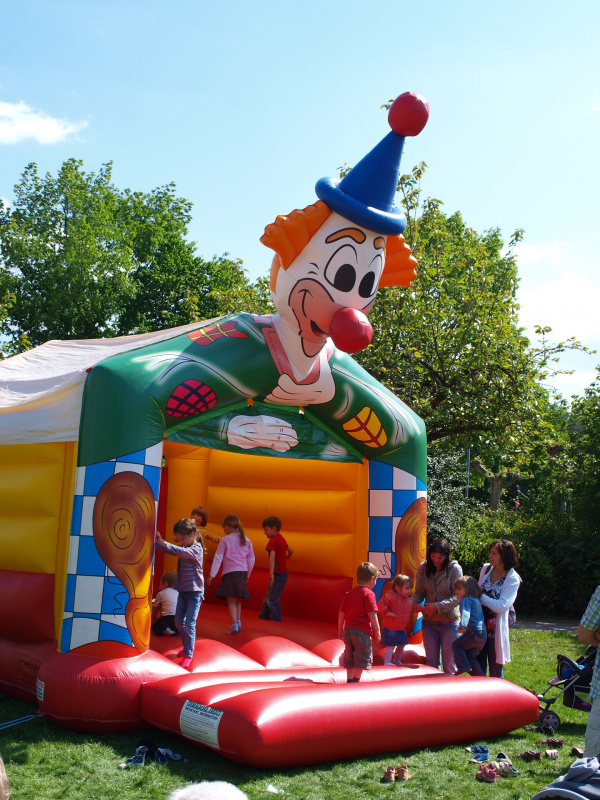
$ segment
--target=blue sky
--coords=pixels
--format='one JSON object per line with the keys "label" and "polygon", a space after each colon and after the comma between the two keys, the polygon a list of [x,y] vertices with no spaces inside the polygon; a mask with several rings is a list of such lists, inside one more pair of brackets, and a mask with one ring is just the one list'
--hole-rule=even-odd
{"label": "blue sky", "polygon": [[[272,256],[258,241],[266,225],[280,214],[315,201],[315,180],[359,159],[389,131],[381,104],[407,90],[419,92],[430,101],[431,117],[422,135],[405,143],[404,171],[422,159],[429,165],[423,192],[443,200],[446,212],[460,211],[467,224],[479,231],[499,226],[506,240],[517,227],[525,229],[525,242],[519,249],[521,321],[529,330],[535,324],[550,325],[557,340],[572,336],[600,351],[600,223],[600,47],[600,4],[595,0],[567,4],[553,0],[421,2],[306,0],[302,3],[172,0],[169,4],[152,0],[21,0],[3,7],[0,35],[0,196],[8,199],[26,164],[35,160],[40,170],[55,173],[65,158],[81,158],[89,172],[112,160],[115,185],[145,191],[171,181],[194,205],[190,234],[204,258],[225,252],[242,259],[252,278],[267,272]],[[572,356],[562,363],[578,372],[554,383],[565,396],[580,392],[593,378],[600,354]]]}

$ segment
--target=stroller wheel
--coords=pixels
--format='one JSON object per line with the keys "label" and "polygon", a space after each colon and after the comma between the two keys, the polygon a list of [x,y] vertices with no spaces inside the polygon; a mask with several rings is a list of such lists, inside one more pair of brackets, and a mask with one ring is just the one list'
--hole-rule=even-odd
{"label": "stroller wheel", "polygon": [[559,728],[560,724],[560,719],[558,715],[553,711],[550,710],[540,711],[539,717],[539,721],[540,725],[550,728],[555,731]]}

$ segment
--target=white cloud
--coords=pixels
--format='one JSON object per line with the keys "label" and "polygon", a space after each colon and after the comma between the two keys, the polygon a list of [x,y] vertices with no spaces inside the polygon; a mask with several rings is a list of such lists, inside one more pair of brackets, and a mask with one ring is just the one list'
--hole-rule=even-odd
{"label": "white cloud", "polygon": [[565,269],[559,276],[546,281],[535,281],[523,280],[518,292],[518,298],[521,306],[520,313],[521,324],[531,330],[534,325],[551,326],[553,336],[562,339],[574,336],[587,343],[585,340],[598,340],[598,320],[600,296],[600,276],[573,272]]}
{"label": "white cloud", "polygon": [[[518,245],[516,252],[521,280],[518,292],[520,322],[534,345],[539,345],[538,339],[533,330],[534,325],[548,326],[553,330],[548,334],[547,341],[553,343],[574,337],[590,349],[600,350],[600,330],[598,323],[600,296],[600,274],[598,252],[593,235],[585,242],[554,241],[537,246],[525,243]],[[556,376],[549,381],[565,397],[583,393],[583,389],[595,378],[594,366],[600,362],[600,355],[566,351],[561,357],[559,367],[563,369],[573,369],[575,374]]]}
{"label": "white cloud", "polygon": [[27,139],[33,139],[41,144],[52,144],[62,141],[68,136],[78,132],[87,126],[87,122],[83,121],[74,123],[64,119],[54,118],[42,111],[37,111],[22,101],[16,103],[0,102],[0,144],[16,144]]}

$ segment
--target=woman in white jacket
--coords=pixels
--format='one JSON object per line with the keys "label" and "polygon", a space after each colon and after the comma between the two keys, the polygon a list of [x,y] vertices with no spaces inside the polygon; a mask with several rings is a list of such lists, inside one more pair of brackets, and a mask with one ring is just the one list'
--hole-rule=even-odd
{"label": "woman in white jacket", "polygon": [[479,577],[479,584],[484,592],[480,598],[486,620],[487,642],[479,656],[481,666],[486,675],[489,662],[489,676],[503,678],[503,664],[510,661],[509,625],[509,614],[517,595],[521,579],[515,568],[518,564],[517,552],[513,543],[504,539],[495,541],[490,545],[489,563],[484,564]]}

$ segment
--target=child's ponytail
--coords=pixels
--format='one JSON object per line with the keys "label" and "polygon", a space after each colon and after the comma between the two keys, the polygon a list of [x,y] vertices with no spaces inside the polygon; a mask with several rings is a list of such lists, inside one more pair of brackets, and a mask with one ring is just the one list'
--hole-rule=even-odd
{"label": "child's ponytail", "polygon": [[227,526],[233,528],[238,532],[240,539],[241,545],[245,545],[246,541],[245,533],[238,516],[234,514],[227,514],[223,521],[223,527]]}

